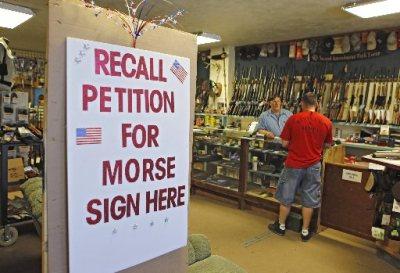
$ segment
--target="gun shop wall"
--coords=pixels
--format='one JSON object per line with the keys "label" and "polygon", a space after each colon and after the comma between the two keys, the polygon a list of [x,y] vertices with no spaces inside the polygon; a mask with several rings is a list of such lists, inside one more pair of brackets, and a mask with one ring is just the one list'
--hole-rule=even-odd
{"label": "gun shop wall", "polygon": [[[321,214],[314,217],[314,229],[318,228],[318,220],[323,225],[371,240],[381,240],[383,249],[395,237],[382,236],[382,230],[396,227],[397,223],[384,221],[392,212],[379,206],[375,209],[367,209],[375,206],[377,200],[385,194],[370,186],[374,174],[377,181],[392,176],[389,181],[396,181],[395,174],[370,169],[372,165],[366,162],[365,156],[374,153],[375,157],[399,156],[397,150],[400,144],[400,32],[396,29],[370,31],[276,43],[235,47],[234,52],[221,48],[199,53],[198,72],[203,78],[197,92],[194,137],[192,181],[193,189],[209,192],[237,201],[240,208],[255,206],[276,211],[278,204],[274,198],[278,181],[288,152],[277,142],[256,134],[255,130],[260,114],[270,108],[269,101],[278,95],[281,99],[283,108],[295,113],[301,111],[300,100],[304,92],[313,91],[318,97],[318,111],[330,118],[334,124],[333,131],[336,146],[328,150],[324,155],[325,172]],[[226,101],[222,100],[221,92],[218,88],[224,81],[216,77],[212,67],[223,67],[224,62],[234,63],[235,71],[222,71],[226,81],[233,83],[226,93]],[[295,231],[301,206],[295,204],[293,214],[289,220]],[[394,206],[393,199],[385,204],[386,208]],[[349,220],[348,215],[359,215]],[[398,253],[399,245],[393,247]],[[339,197],[341,204],[336,204]]]}
{"label": "gun shop wall", "polygon": [[[199,54],[199,71],[205,70],[210,71],[209,81],[202,80],[203,85],[198,85],[196,113],[227,114],[229,120],[234,116],[242,117],[245,121],[240,129],[246,129],[252,121],[256,121],[259,115],[268,108],[268,100],[275,95],[282,97],[283,107],[295,113],[300,110],[299,102],[302,92],[313,91],[319,96],[319,111],[329,117],[334,123],[335,136],[340,140],[355,143],[365,143],[376,144],[381,141],[384,145],[393,147],[397,140],[396,135],[400,123],[399,84],[400,68],[400,32],[396,29],[369,31],[275,43],[235,47],[235,54],[220,55],[227,52],[223,48],[221,53],[203,52]],[[230,72],[223,68],[222,79],[213,77],[213,60],[219,67],[227,61],[234,62],[235,72]],[[393,134],[390,139],[379,138],[380,125],[388,125]],[[226,100],[221,93],[223,81],[233,82],[232,88],[226,90]],[[350,147],[348,150],[359,156],[365,154]]]}

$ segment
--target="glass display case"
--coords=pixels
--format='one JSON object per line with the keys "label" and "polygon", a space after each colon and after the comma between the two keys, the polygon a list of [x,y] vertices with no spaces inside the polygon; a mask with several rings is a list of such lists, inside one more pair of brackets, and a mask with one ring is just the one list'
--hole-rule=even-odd
{"label": "glass display case", "polygon": [[[231,128],[225,128],[232,122],[229,117],[221,116],[216,116],[216,121],[212,121],[213,125],[217,125],[217,127],[209,126],[197,126],[194,131],[193,140],[193,153],[192,188],[195,192],[198,189],[224,197],[238,201],[239,207],[243,208],[249,205],[254,205],[269,208],[276,211],[279,205],[278,201],[274,198],[279,178],[283,169],[285,160],[288,152],[283,148],[279,140],[266,140],[262,138],[249,137],[249,132],[241,129],[241,127]],[[300,209],[300,206],[296,205],[294,206]],[[209,118],[207,123],[210,124]]]}
{"label": "glass display case", "polygon": [[240,154],[240,140],[237,136],[233,136],[223,131],[213,131],[211,132],[198,132],[194,133],[193,158],[193,165],[192,178],[198,182],[233,191],[238,192],[239,186]]}

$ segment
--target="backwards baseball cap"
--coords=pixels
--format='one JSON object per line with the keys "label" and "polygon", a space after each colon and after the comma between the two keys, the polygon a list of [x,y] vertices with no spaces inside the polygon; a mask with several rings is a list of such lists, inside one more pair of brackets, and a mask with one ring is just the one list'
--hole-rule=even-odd
{"label": "backwards baseball cap", "polygon": [[350,38],[350,43],[353,51],[358,52],[356,51],[360,51],[361,47],[361,38],[359,33],[353,33]]}
{"label": "backwards baseball cap", "polygon": [[386,48],[387,37],[387,33],[383,31],[379,31],[378,33],[377,31],[376,37],[377,49],[380,50],[385,50]]}
{"label": "backwards baseball cap", "polygon": [[321,50],[325,53],[331,53],[334,48],[334,43],[335,43],[333,38],[332,37],[328,37],[324,39],[321,45]]}
{"label": "backwards baseball cap", "polygon": [[395,51],[397,48],[397,33],[394,31],[393,31],[388,35],[387,42],[387,49],[390,51]]}
{"label": "backwards baseball cap", "polygon": [[367,50],[371,51],[376,49],[377,45],[376,36],[376,32],[372,31],[370,32],[369,33],[367,39]]}
{"label": "backwards baseball cap", "polygon": [[302,46],[302,55],[305,56],[309,55],[310,50],[310,46],[309,39],[308,41],[307,39],[303,41]]}
{"label": "backwards baseball cap", "polygon": [[350,37],[347,35],[343,37],[342,42],[342,53],[349,53],[351,48],[350,41]]}
{"label": "backwards baseball cap", "polygon": [[260,53],[261,58],[262,57],[267,57],[268,55],[268,48],[267,44],[263,44],[265,45],[262,45]]}

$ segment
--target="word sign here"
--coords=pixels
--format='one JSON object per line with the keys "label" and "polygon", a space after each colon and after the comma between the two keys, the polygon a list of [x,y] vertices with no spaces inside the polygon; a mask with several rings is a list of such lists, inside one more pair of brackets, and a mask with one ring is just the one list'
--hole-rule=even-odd
{"label": "word sign here", "polygon": [[188,185],[189,171],[190,99],[190,59],[132,48],[72,38],[67,38],[67,115],[68,183],[69,267],[71,273],[86,272],[107,273],[120,271],[185,246],[187,242]]}
{"label": "word sign here", "polygon": [[351,170],[343,169],[342,178],[342,180],[350,181],[352,182],[361,183],[362,177],[362,172],[356,171]]}

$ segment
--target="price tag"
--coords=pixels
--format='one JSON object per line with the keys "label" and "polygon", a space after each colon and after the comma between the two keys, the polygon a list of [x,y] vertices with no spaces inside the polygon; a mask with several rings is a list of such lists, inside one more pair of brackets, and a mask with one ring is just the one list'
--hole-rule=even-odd
{"label": "price tag", "polygon": [[389,225],[390,223],[391,216],[387,214],[383,214],[382,217],[382,219],[381,224],[385,226]]}
{"label": "price tag", "polygon": [[351,170],[343,169],[342,178],[342,180],[350,181],[352,182],[361,183],[362,176],[362,172],[355,171]]}
{"label": "price tag", "polygon": [[400,213],[400,203],[395,200],[394,199],[392,211],[395,212]]}
{"label": "price tag", "polygon": [[384,240],[385,232],[385,230],[381,228],[376,227],[372,227],[371,231],[372,235],[372,237],[378,240]]}
{"label": "price tag", "polygon": [[388,125],[381,125],[380,128],[380,135],[383,136],[389,136],[390,130],[390,126]]}

